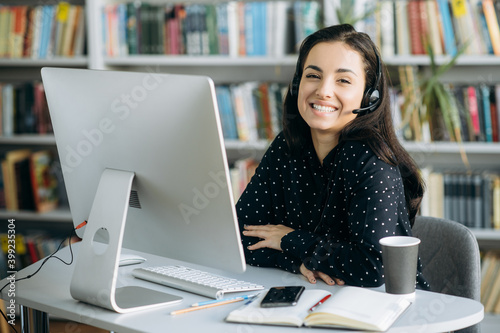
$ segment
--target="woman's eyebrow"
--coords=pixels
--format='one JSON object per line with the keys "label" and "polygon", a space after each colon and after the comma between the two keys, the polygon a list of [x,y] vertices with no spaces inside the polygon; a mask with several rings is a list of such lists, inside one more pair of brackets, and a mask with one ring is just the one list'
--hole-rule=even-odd
{"label": "woman's eyebrow", "polygon": [[358,76],[353,70],[345,68],[340,68],[335,72],[340,73],[351,73],[355,75],[356,76]]}
{"label": "woman's eyebrow", "polygon": [[[335,71],[338,73],[351,73],[357,76],[358,76],[355,72],[350,69],[346,68],[339,68]],[[321,68],[315,65],[308,65],[308,66],[304,68],[304,70],[309,69],[311,69],[322,73],[323,71]]]}
{"label": "woman's eyebrow", "polygon": [[309,65],[305,68],[303,69],[305,70],[309,68],[322,73],[323,71],[320,67],[313,65]]}

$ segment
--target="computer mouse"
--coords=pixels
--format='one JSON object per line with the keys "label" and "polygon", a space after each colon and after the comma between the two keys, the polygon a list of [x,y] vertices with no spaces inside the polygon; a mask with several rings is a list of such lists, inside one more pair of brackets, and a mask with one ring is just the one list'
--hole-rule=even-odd
{"label": "computer mouse", "polygon": [[142,263],[146,261],[146,259],[138,255],[132,254],[123,254],[123,252],[120,256],[119,262],[119,266],[124,266],[138,264]]}

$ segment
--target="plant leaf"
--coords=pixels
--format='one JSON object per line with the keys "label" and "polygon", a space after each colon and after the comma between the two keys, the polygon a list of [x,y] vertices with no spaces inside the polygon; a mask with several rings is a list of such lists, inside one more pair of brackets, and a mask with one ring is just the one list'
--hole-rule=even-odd
{"label": "plant leaf", "polygon": [[439,77],[440,76],[442,75],[454,66],[459,56],[463,54],[465,51],[469,43],[467,43],[463,45],[451,59],[448,63],[443,65],[439,67],[435,73],[435,75]]}
{"label": "plant leaf", "polygon": [[435,85],[435,91],[438,102],[438,107],[434,110],[441,112],[442,116],[451,139],[456,142],[455,133],[451,112],[451,108],[449,98],[444,90],[442,83],[440,83]]}

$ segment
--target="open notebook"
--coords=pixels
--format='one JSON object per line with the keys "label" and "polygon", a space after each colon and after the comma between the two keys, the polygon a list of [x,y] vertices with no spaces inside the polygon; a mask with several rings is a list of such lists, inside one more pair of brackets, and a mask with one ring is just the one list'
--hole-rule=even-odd
{"label": "open notebook", "polygon": [[305,290],[296,306],[269,308],[260,308],[260,303],[267,292],[262,292],[256,299],[231,312],[227,317],[226,321],[233,322],[274,325],[331,327],[335,329],[339,327],[375,331],[386,331],[411,304],[405,297],[363,288],[346,286],[336,289],[332,292],[332,296],[309,313],[309,309],[331,292],[324,290]]}

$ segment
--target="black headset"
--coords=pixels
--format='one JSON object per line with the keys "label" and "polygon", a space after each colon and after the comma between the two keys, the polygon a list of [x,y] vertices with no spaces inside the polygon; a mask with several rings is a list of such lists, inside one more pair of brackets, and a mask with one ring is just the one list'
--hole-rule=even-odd
{"label": "black headset", "polygon": [[[363,115],[374,111],[377,109],[381,102],[380,94],[378,88],[380,83],[382,67],[380,58],[375,48],[374,49],[375,54],[377,61],[376,79],[374,86],[368,88],[365,93],[362,100],[361,108],[353,110],[352,113]],[[297,62],[297,66],[291,85],[290,92],[292,96],[298,96],[298,92],[300,83],[299,68],[300,64]]]}

